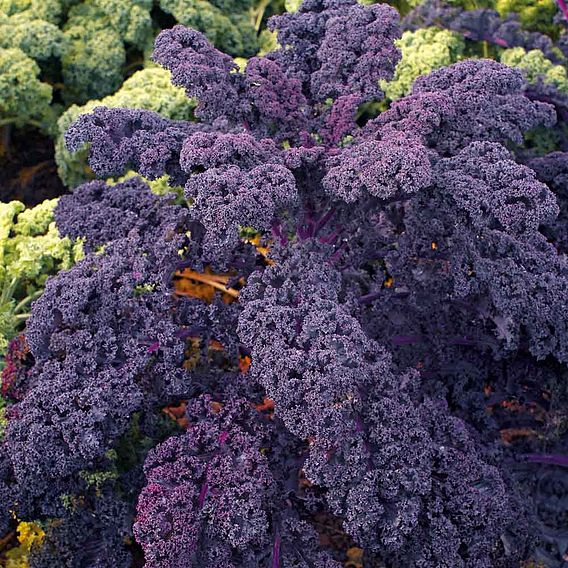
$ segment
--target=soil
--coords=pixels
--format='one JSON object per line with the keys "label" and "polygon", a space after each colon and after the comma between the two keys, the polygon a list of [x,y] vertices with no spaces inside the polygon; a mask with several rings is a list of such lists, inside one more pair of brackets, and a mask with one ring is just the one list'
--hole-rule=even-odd
{"label": "soil", "polygon": [[69,192],[58,177],[56,164],[54,158],[54,144],[52,140],[35,129],[11,130],[8,137],[4,132],[3,141],[0,145],[0,201],[18,200],[29,206],[33,206],[47,199],[54,198]]}

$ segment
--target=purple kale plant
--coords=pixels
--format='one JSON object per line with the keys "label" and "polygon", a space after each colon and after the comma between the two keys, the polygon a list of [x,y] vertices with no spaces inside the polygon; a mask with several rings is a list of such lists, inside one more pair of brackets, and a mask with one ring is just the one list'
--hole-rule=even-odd
{"label": "purple kale plant", "polygon": [[[385,5],[362,6],[352,0],[306,0],[297,12],[272,18],[281,48],[250,60],[243,72],[200,33],[179,25],[158,35],[153,57],[197,103],[196,122],[171,121],[149,111],[99,108],[72,124],[65,137],[71,151],[90,144],[90,166],[102,178],[132,169],[152,180],[167,174],[172,185],[184,187],[185,204],[174,193],[158,198],[139,177],[112,186],[94,180],[60,199],[55,216],[62,235],[85,238],[87,258],[48,281],[44,295],[34,303],[25,334],[32,356],[9,407],[0,493],[18,516],[48,523],[44,544],[31,552],[30,566],[51,566],[64,557],[66,566],[124,566],[142,554],[147,568],[334,568],[346,562],[346,547],[361,549],[364,564],[401,568],[511,568],[529,560],[562,563],[561,502],[548,519],[543,504],[565,464],[566,372],[568,357],[565,155],[561,152],[530,160],[521,150],[525,135],[538,127],[555,128],[556,109],[528,88],[520,71],[486,59],[466,60],[417,79],[411,94],[370,120],[358,111],[383,99],[378,80],[391,78],[400,55],[393,41],[401,34],[396,11]],[[338,526],[344,545],[334,545],[328,526]]]}
{"label": "purple kale plant", "polygon": [[[539,50],[548,60],[563,67],[566,63],[566,50],[567,36],[564,32],[555,42],[549,36],[542,33],[523,29],[518,14],[512,12],[503,17],[496,11],[488,8],[466,9],[452,3],[447,3],[441,0],[426,0],[411,11],[403,21],[404,29],[411,30],[433,26],[447,29],[462,35],[468,42],[472,51],[484,57],[489,57],[490,51],[497,55],[503,49],[520,47],[526,51]],[[568,122],[568,100],[566,94],[560,91],[556,85],[546,82],[541,75],[531,82],[525,90],[526,95],[532,100],[545,102],[554,106],[558,114],[559,125]],[[557,143],[562,150],[566,150],[566,137],[563,131],[555,133],[559,139]],[[564,28],[566,24],[559,9],[555,22]]]}
{"label": "purple kale plant", "polygon": [[[555,63],[562,64],[564,59],[549,36],[539,32],[523,30],[518,14],[510,13],[503,17],[495,10],[484,8],[467,10],[455,4],[446,3],[441,0],[426,0],[415,8],[404,18],[403,25],[405,29],[414,30],[423,27],[437,26],[451,30],[461,34],[467,39],[477,42],[486,42],[494,46],[503,48],[522,47],[527,51],[535,49],[541,50],[545,55]],[[558,41],[559,46],[561,50],[562,41]]]}

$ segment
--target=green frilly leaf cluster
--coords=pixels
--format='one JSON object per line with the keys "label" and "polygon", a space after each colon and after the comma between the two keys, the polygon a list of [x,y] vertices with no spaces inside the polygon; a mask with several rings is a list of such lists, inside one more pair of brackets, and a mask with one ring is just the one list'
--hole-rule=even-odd
{"label": "green frilly leaf cluster", "polygon": [[[115,93],[133,71],[152,66],[147,55],[151,52],[154,39],[161,27],[177,22],[200,30],[220,49],[236,57],[251,57],[273,39],[259,30],[267,16],[284,9],[283,0],[0,0],[0,126],[13,125],[19,128],[28,125],[40,128],[49,135],[57,136],[56,120],[64,108],[74,104],[82,105],[94,100],[98,101]],[[154,84],[147,86],[153,94]]]}
{"label": "green frilly leaf cluster", "polygon": [[562,93],[568,94],[568,78],[566,68],[561,65],[555,65],[539,50],[531,50],[527,52],[521,47],[507,49],[501,52],[500,57],[501,63],[521,69],[529,83],[535,83],[540,77],[545,83],[553,85]]}
{"label": "green frilly leaf cluster", "polygon": [[152,6],[152,0],[87,0],[69,9],[67,22],[63,28],[65,45],[61,61],[64,87],[63,97],[66,102],[83,104],[90,100],[111,94],[119,88],[124,78],[124,68],[127,57],[126,44],[141,51],[152,43],[154,35],[150,13]]}
{"label": "green frilly leaf cluster", "polygon": [[52,86],[40,80],[40,68],[36,61],[19,48],[0,48],[0,127],[5,127],[11,125],[20,128],[28,124],[35,126],[48,134],[53,134],[57,115],[55,109],[51,106],[52,94]]}
{"label": "green frilly leaf cluster", "polygon": [[[250,13],[254,6],[253,0],[160,0],[159,4],[162,10],[172,15],[178,23],[202,31],[212,43],[222,51],[234,56],[249,57],[257,53],[259,47],[255,22]],[[268,5],[268,1],[264,3]]]}
{"label": "green frilly leaf cluster", "polygon": [[19,202],[0,203],[0,354],[5,352],[9,340],[13,338],[23,326],[31,302],[40,295],[48,278],[63,269],[68,269],[83,257],[83,246],[81,240],[73,241],[66,237],[62,239],[54,221],[53,213],[57,199],[46,201],[35,207],[27,209]]}
{"label": "green frilly leaf cluster", "polygon": [[[518,47],[504,50],[498,55],[501,63],[521,69],[529,84],[539,81],[552,85],[562,94],[568,95],[568,76],[566,67],[552,63],[541,50],[531,50],[527,52],[522,48]],[[525,144],[535,155],[544,155],[562,148],[563,141],[568,137],[568,130],[564,122],[560,122],[555,129],[540,127],[533,130],[525,135]]]}
{"label": "green frilly leaf cluster", "polygon": [[413,83],[419,76],[427,74],[436,69],[453,64],[462,57],[465,47],[463,36],[450,31],[432,27],[420,29],[414,32],[408,31],[404,32],[401,38],[395,42],[401,51],[401,59],[396,67],[394,76],[391,81],[381,81],[380,84],[388,101],[395,101],[411,93]]}

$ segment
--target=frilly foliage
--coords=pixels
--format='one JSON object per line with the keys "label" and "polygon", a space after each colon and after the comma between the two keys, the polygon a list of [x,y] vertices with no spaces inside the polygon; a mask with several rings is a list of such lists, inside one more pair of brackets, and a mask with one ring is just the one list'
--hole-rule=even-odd
{"label": "frilly foliage", "polygon": [[541,79],[546,83],[555,87],[561,93],[568,95],[568,78],[565,66],[553,64],[540,50],[531,50],[527,52],[521,47],[518,47],[504,50],[500,55],[500,61],[505,64],[513,67],[517,67],[523,70],[529,83],[534,83]]}
{"label": "frilly foliage", "polygon": [[[44,522],[45,536],[28,557],[31,568],[59,565],[128,568],[134,545],[143,547],[147,568],[338,568],[349,546],[363,565],[397,568],[509,568],[540,560],[559,568],[565,549],[565,440],[568,346],[568,153],[555,151],[536,158],[529,139],[539,128],[561,138],[567,117],[561,43],[526,29],[516,16],[502,17],[493,5],[445,4],[428,0],[410,14],[404,36],[394,8],[347,0],[308,0],[267,22],[272,46],[264,57],[235,58],[255,53],[266,4],[161,0],[162,9],[206,31],[178,25],[157,35],[153,58],[161,67],[138,71],[115,95],[69,109],[59,122],[58,166],[70,186],[97,175],[59,200],[53,213],[68,255],[46,271],[67,267],[85,250],[86,257],[46,281],[33,272],[44,291],[32,307],[25,332],[10,343],[6,369],[5,435],[0,448],[0,527],[7,527],[12,509],[19,518]],[[33,238],[51,238],[53,202],[25,213],[19,203],[3,206],[5,256],[26,275]],[[134,17],[134,3],[113,13],[108,2],[92,0],[64,12],[78,18],[94,13],[125,46],[127,36],[145,52],[145,18]]]}
{"label": "frilly foliage", "polygon": [[29,557],[32,547],[36,546],[40,546],[45,534],[44,530],[38,525],[32,522],[19,522],[17,528],[17,537],[19,545],[6,553],[5,568],[29,568]]}
{"label": "frilly foliage", "polygon": [[62,238],[55,224],[53,212],[58,200],[50,200],[28,210],[21,202],[0,203],[0,287],[1,291],[0,320],[0,354],[5,352],[9,341],[23,326],[31,302],[39,296],[48,278],[63,269],[68,269],[83,256],[81,241],[73,241],[66,237]]}
{"label": "frilly foliage", "polygon": [[103,105],[110,108],[117,108],[124,107],[145,109],[154,111],[165,117],[178,120],[191,119],[196,104],[187,98],[182,89],[171,84],[169,71],[159,67],[151,67],[137,72],[133,76],[126,80],[122,87],[114,94],[101,100],[91,100],[86,105],[80,106],[75,105],[69,108],[59,119],[58,124],[59,134],[56,140],[56,159],[59,175],[66,185],[74,187],[94,176],[87,167],[86,158],[87,154],[86,150],[72,154],[66,149],[63,136],[70,125],[80,115],[91,111],[98,106]]}
{"label": "frilly foliage", "polygon": [[[0,86],[2,93],[0,104],[0,126],[13,125],[19,128],[28,125],[40,128],[49,135],[56,135],[55,121],[62,110],[61,100],[66,107],[74,104],[83,105],[115,94],[132,72],[150,63],[143,56],[150,51],[163,19],[154,17],[154,10],[158,8],[176,20],[200,29],[215,43],[234,56],[249,57],[271,45],[271,36],[261,33],[261,25],[269,14],[283,9],[283,4],[260,1],[257,6],[252,0],[237,0],[226,2],[199,0],[163,0],[158,3],[148,0],[3,0],[0,4]],[[155,108],[147,102],[143,108]]]}
{"label": "frilly foliage", "polygon": [[404,32],[401,38],[395,42],[401,51],[401,61],[397,64],[394,77],[391,81],[387,82],[383,80],[381,84],[387,99],[392,101],[397,100],[410,93],[414,82],[419,77],[441,67],[447,66],[458,61],[463,55],[465,44],[463,37],[456,33],[432,27],[418,30],[414,32],[408,31]]}
{"label": "frilly foliage", "polygon": [[55,125],[55,117],[50,105],[52,97],[52,87],[40,80],[40,69],[37,63],[18,48],[0,48],[0,90],[2,94],[0,101],[0,126],[14,125],[19,128],[30,124],[50,133]]}

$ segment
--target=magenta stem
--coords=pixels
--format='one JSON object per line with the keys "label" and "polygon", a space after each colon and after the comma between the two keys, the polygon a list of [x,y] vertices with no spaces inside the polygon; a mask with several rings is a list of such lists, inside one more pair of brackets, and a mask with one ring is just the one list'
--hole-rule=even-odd
{"label": "magenta stem", "polygon": [[273,550],[272,567],[273,568],[280,568],[280,536],[277,534],[275,538]]}
{"label": "magenta stem", "polygon": [[208,490],[208,483],[206,480],[202,485],[198,499],[198,507],[200,510],[203,506]]}
{"label": "magenta stem", "polygon": [[563,14],[565,19],[568,21],[568,8],[566,3],[565,0],[558,0],[558,4]]}
{"label": "magenta stem", "polygon": [[523,454],[521,457],[530,462],[535,463],[539,463],[562,466],[563,467],[568,467],[568,455],[554,454]]}

